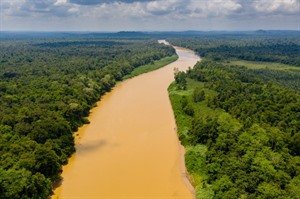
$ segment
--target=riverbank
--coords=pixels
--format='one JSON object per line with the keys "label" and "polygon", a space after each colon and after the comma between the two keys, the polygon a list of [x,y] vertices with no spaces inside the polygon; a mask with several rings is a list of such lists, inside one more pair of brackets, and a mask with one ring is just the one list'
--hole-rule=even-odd
{"label": "riverbank", "polygon": [[[216,198],[297,198],[299,186],[295,186],[295,182],[299,182],[299,177],[290,171],[291,162],[295,162],[299,157],[297,134],[291,136],[290,132],[297,132],[293,120],[299,112],[296,104],[299,100],[299,92],[290,88],[295,82],[290,82],[292,71],[288,72],[268,69],[249,69],[245,67],[231,66],[210,61],[202,61],[186,73],[178,73],[176,80],[169,88],[169,92],[176,119],[180,140],[186,147],[186,163],[187,169],[192,177],[198,199],[203,198],[209,199]],[[272,157],[289,157],[290,161],[279,160],[274,161]],[[285,182],[277,178],[278,172],[287,177]],[[285,139],[285,147],[277,147],[279,141]],[[271,173],[265,172],[267,167]],[[277,83],[279,76],[282,81]],[[298,77],[296,72],[293,77]],[[285,122],[285,126],[280,125]]]}
{"label": "riverbank", "polygon": [[[195,147],[190,144],[188,130],[191,129],[193,117],[187,114],[183,111],[182,103],[184,97],[192,107],[195,112],[201,112],[202,115],[208,115],[214,113],[210,108],[206,106],[204,102],[201,102],[196,105],[193,101],[193,94],[195,89],[200,88],[204,89],[204,83],[197,82],[191,79],[187,79],[187,86],[186,90],[178,90],[177,86],[174,82],[170,85],[168,89],[169,95],[174,113],[176,121],[177,128],[177,132],[181,143],[185,148],[185,164],[187,171],[187,175],[194,189],[195,194],[195,198],[206,198],[210,199],[212,195],[211,189],[209,187],[206,183],[207,175],[205,165],[207,147],[204,145],[198,145]],[[205,89],[206,98],[213,97],[215,93]]]}
{"label": "riverbank", "polygon": [[81,128],[77,137],[76,152],[64,168],[62,186],[55,190],[55,194],[52,198],[81,198],[101,197],[106,199],[127,197],[132,198],[170,198],[175,199],[186,198],[190,199],[194,197],[183,181],[184,177],[180,165],[181,158],[179,141],[175,131],[176,127],[174,117],[167,90],[168,86],[174,79],[173,68],[179,68],[185,70],[196,63],[200,59],[190,51],[176,48],[179,59],[171,64],[149,73],[144,74],[117,84],[112,91],[104,95],[97,107],[93,109],[89,119],[91,123]]}
{"label": "riverbank", "polygon": [[153,63],[141,66],[133,70],[130,74],[123,77],[123,80],[129,79],[139,75],[153,71],[165,66],[177,60],[178,59],[178,55],[175,54],[175,55],[167,57],[165,57],[159,60],[154,61]]}

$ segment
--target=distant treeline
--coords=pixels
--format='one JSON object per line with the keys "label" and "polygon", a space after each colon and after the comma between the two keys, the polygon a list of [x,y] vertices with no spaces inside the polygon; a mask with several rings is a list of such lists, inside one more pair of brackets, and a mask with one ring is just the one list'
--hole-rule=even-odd
{"label": "distant treeline", "polygon": [[300,39],[299,34],[269,34],[265,35],[260,33],[255,34],[234,34],[230,35],[226,34],[216,35],[210,35],[196,36],[188,38],[184,37],[172,38],[168,39],[172,44],[192,49],[197,52],[200,56],[216,61],[222,61],[230,59],[238,59],[254,61],[277,62],[296,66],[300,66]]}
{"label": "distant treeline", "polygon": [[[193,182],[196,187],[197,198],[226,198],[230,199],[247,198],[283,198],[299,199],[300,177],[300,93],[276,83],[280,77],[280,83],[284,81],[281,74],[275,73],[271,70],[257,71],[243,67],[229,66],[210,61],[202,61],[185,73],[180,72],[175,75],[176,84],[170,87],[170,94],[177,122],[180,130],[179,134],[182,142],[187,147],[186,162],[188,170],[193,177]],[[289,78],[287,74],[284,78],[289,82]],[[300,78],[294,80],[300,83]]]}
{"label": "distant treeline", "polygon": [[93,41],[89,40],[45,39],[34,40],[26,39],[11,40],[7,39],[0,42],[0,151],[0,199],[35,198],[47,198],[52,190],[52,182],[59,179],[59,174],[61,170],[61,165],[67,163],[68,157],[75,151],[73,133],[81,125],[90,122],[86,119],[90,110],[105,92],[109,91],[123,76],[127,75],[137,67],[151,63],[164,57],[174,55],[174,48],[159,44],[154,40],[132,38],[128,40],[112,40],[106,39]]}

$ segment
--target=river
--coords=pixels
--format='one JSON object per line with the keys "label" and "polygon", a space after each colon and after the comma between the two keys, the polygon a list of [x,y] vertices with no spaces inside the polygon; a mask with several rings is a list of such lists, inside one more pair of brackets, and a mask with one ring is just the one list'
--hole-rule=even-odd
{"label": "river", "polygon": [[194,52],[183,48],[174,47],[180,59],[158,70],[144,74],[117,84],[112,91],[103,96],[89,116],[90,124],[83,126],[76,134],[76,153],[69,159],[69,163],[63,167],[62,180],[62,185],[55,189],[52,199],[177,199],[193,199],[193,190],[186,177],[182,147],[178,140],[175,121],[167,90],[168,86],[174,79],[174,67],[184,70],[195,65],[199,58]]}

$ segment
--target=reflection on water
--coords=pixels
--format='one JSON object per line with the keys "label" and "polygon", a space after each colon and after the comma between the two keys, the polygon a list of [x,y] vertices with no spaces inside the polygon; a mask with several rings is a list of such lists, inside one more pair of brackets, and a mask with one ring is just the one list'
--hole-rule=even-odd
{"label": "reflection on water", "polygon": [[87,199],[91,198],[98,199],[156,199],[193,199],[191,192],[187,187],[184,170],[180,165],[180,147],[175,130],[176,126],[168,95],[167,88],[173,80],[173,71],[174,67],[184,70],[194,65],[199,58],[191,51],[177,48],[179,59],[175,62],[161,69],[134,78],[118,84],[110,93],[106,94],[93,110],[89,119],[91,123],[80,129],[76,143],[76,152],[69,161],[68,165],[64,166],[62,175],[63,179],[62,186],[56,189],[53,198],[62,198],[71,199],[82,198]]}
{"label": "reflection on water", "polygon": [[103,148],[106,144],[107,146],[107,141],[105,140],[100,140],[98,141],[92,141],[83,145],[79,143],[77,146],[77,150],[80,151],[81,155],[83,153],[88,153],[92,152],[96,150],[100,150],[100,148]]}

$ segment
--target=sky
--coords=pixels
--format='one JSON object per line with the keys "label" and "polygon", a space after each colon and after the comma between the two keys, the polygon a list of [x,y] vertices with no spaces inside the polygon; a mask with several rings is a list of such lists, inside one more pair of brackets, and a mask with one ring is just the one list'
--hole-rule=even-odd
{"label": "sky", "polygon": [[256,30],[260,29],[269,30],[300,30],[300,0],[0,0],[0,31],[173,31],[196,30],[208,31],[215,30]]}

